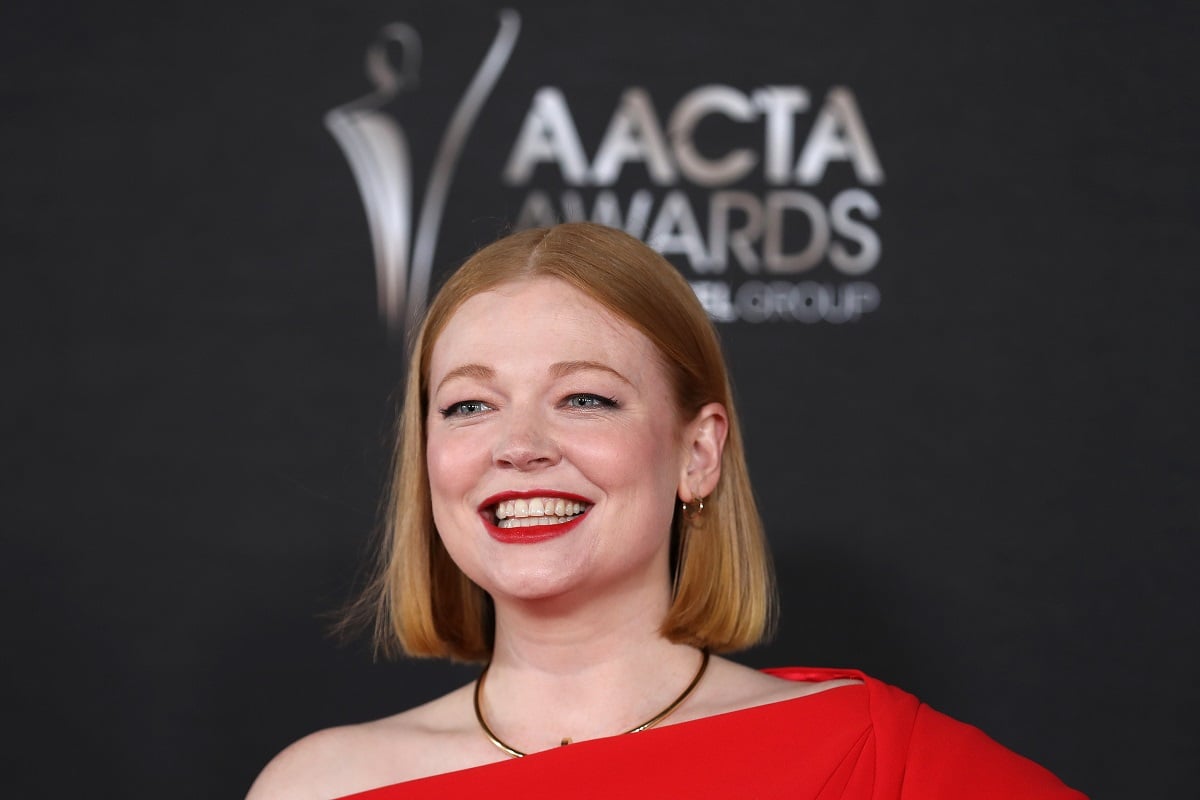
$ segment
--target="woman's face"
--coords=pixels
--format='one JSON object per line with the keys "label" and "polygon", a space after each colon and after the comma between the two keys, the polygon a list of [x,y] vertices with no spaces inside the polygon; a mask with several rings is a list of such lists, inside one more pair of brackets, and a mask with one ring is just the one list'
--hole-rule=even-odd
{"label": "woman's face", "polygon": [[543,278],[508,284],[470,298],[452,316],[433,347],[430,365],[427,461],[435,522],[446,548],[464,573],[496,598],[536,599],[633,589],[666,593],[668,586],[670,527],[677,495],[687,479],[688,452],[668,381],[654,345],[643,335],[579,291],[557,279]]}

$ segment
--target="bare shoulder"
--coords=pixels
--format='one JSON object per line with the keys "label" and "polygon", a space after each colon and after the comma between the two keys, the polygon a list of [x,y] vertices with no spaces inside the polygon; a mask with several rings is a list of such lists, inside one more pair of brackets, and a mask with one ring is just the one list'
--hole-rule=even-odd
{"label": "bare shoulder", "polygon": [[353,771],[353,762],[361,756],[362,748],[355,743],[374,739],[368,732],[373,722],[322,730],[305,737],[287,747],[268,763],[253,784],[247,796],[247,800],[329,800],[335,796],[328,787],[336,785],[343,771]]}
{"label": "bare shoulder", "polygon": [[462,711],[469,708],[470,697],[463,694],[470,687],[464,687],[431,702],[398,714],[365,723],[329,728],[304,737],[283,750],[264,768],[249,791],[246,800],[332,800],[352,793],[474,765],[457,745],[474,733]]}
{"label": "bare shoulder", "polygon": [[846,686],[861,685],[862,681],[855,679],[835,679],[817,682],[788,680],[714,656],[710,664],[706,690],[703,694],[698,693],[696,705],[689,717],[699,717],[790,700]]}

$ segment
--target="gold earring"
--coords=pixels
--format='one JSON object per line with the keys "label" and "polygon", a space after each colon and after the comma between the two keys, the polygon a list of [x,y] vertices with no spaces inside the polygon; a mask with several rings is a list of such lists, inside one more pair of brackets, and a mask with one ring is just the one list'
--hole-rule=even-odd
{"label": "gold earring", "polygon": [[681,502],[681,509],[685,518],[692,522],[699,519],[703,512],[704,508],[704,498],[698,497],[692,506],[685,502]]}

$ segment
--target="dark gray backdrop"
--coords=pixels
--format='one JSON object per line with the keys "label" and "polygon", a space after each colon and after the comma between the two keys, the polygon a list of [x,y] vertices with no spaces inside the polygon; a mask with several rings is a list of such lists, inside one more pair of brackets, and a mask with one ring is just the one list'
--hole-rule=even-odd
{"label": "dark gray backdrop", "polygon": [[[1097,798],[1190,796],[1197,782],[1196,488],[1196,106],[1196,11],[1183,3],[641,3],[521,3],[521,39],[468,139],[451,191],[435,257],[439,276],[513,221],[525,193],[498,178],[535,90],[561,87],[590,157],[624,89],[645,86],[663,119],[680,96],[703,84],[806,86],[815,107],[796,119],[801,140],[831,86],[852,89],[887,178],[874,187],[883,257],[866,276],[882,294],[881,306],[855,323],[731,323],[720,327],[735,374],[753,473],[779,566],[785,616],[776,640],[743,656],[752,665],[854,665],[907,689],[1041,762]],[[9,4],[2,13],[6,350],[4,494],[5,711],[15,746],[0,781],[9,796],[239,797],[271,754],[307,731],[393,712],[471,679],[473,669],[432,663],[373,664],[365,646],[331,644],[322,615],[347,600],[369,545],[402,357],[376,318],[371,242],[355,180],[321,116],[368,91],[361,56],[383,24],[402,19],[419,31],[426,49],[418,89],[388,110],[405,129],[416,157],[418,194],[449,117],[496,31],[496,5],[422,2],[304,3],[245,6],[170,3]],[[701,129],[711,156],[762,135],[714,120]],[[840,186],[862,186],[843,162],[814,191],[827,201]],[[652,186],[643,168],[628,166],[618,189]],[[842,280],[826,261],[800,279]],[[557,192],[562,176],[544,167],[535,182]],[[682,186],[700,206],[708,191]]]}

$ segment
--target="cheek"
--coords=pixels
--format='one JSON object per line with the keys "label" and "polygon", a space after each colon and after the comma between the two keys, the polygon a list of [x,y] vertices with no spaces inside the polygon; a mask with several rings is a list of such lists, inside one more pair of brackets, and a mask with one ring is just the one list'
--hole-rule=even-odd
{"label": "cheek", "polygon": [[574,436],[570,448],[571,458],[593,481],[603,486],[634,488],[638,497],[643,495],[657,500],[668,495],[667,502],[673,502],[680,463],[678,440],[673,427],[668,424],[648,424],[644,422],[616,431],[610,430],[595,436]]}
{"label": "cheek", "polygon": [[474,476],[469,466],[473,459],[470,448],[465,446],[465,442],[455,440],[451,437],[440,436],[436,433],[432,433],[427,437],[426,448],[426,463],[431,492],[436,512],[440,501],[444,502],[462,493],[471,485]]}
{"label": "cheek", "polygon": [[474,461],[473,453],[464,441],[431,433],[426,440],[426,465],[430,490],[431,508],[435,527],[446,549],[455,563],[462,564],[469,563],[471,559],[466,532],[472,528],[469,515],[475,513],[466,507],[464,501],[476,486],[479,471],[471,466]]}

